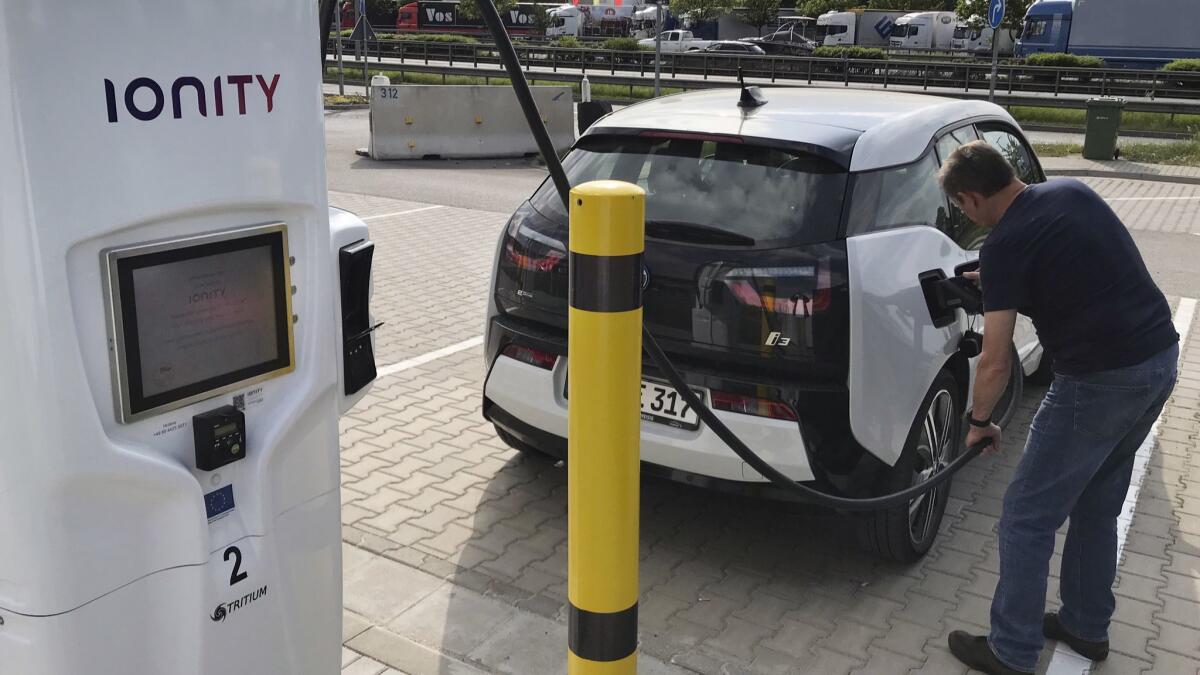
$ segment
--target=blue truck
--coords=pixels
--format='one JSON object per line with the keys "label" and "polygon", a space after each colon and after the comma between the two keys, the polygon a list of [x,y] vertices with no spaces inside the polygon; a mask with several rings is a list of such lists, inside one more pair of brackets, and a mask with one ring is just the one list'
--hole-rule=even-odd
{"label": "blue truck", "polygon": [[1200,58],[1200,0],[1043,0],[1030,5],[1016,47],[1016,56],[1022,57],[1041,52],[1051,52],[1098,56],[1112,66],[1121,67],[1156,68],[1172,60],[1186,58]]}

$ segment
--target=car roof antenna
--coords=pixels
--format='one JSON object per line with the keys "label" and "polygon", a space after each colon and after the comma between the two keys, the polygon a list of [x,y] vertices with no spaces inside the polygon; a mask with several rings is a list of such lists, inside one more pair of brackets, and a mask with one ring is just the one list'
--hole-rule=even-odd
{"label": "car roof antenna", "polygon": [[758,86],[746,86],[744,80],[742,69],[738,67],[738,80],[741,87],[741,92],[740,99],[738,103],[738,107],[753,109],[766,104],[767,100]]}

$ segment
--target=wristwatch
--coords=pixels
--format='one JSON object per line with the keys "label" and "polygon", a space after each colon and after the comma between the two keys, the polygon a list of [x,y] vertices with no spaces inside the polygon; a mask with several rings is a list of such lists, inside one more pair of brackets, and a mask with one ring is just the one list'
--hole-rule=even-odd
{"label": "wristwatch", "polygon": [[978,420],[974,417],[973,412],[968,412],[968,421],[971,426],[979,428],[988,428],[993,424],[993,420],[990,418],[983,420]]}

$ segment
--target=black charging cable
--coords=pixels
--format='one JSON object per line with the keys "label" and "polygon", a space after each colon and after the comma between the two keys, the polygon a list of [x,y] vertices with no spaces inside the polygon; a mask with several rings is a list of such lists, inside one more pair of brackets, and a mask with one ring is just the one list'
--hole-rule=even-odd
{"label": "black charging cable", "polygon": [[[795,481],[773,467],[751,450],[699,399],[667,357],[648,328],[643,325],[644,348],[685,402],[697,412],[701,420],[739,457],[773,484],[802,496],[807,501],[843,511],[871,511],[888,509],[904,504],[942,485],[990,445],[992,439],[985,439],[966,449],[964,453],[921,483],[895,493],[869,498],[853,498],[829,494]],[[509,74],[511,83],[565,209],[569,213],[569,182],[536,106],[512,44],[492,0],[479,0],[478,4],[483,19],[494,39],[502,62]]]}
{"label": "black charging cable", "polygon": [[948,480],[990,445],[992,439],[986,439],[970,447],[961,455],[921,483],[895,493],[869,498],[842,497],[818,490],[793,480],[769,464],[742,442],[700,399],[687,384],[683,377],[670,361],[648,329],[643,325],[643,347],[687,405],[694,409],[702,421],[739,457],[773,484],[801,495],[807,501],[837,509],[851,511],[864,511],[885,510],[908,502],[932,490]]}

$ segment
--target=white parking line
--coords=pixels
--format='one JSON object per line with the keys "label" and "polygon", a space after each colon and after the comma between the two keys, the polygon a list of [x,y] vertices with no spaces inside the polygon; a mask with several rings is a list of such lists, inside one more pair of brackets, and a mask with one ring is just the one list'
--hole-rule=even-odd
{"label": "white parking line", "polygon": [[[1153,425],[1148,436],[1136,452],[1130,486],[1118,522],[1118,561],[1122,553],[1137,504],[1140,490],[1145,478],[1151,453],[1157,441],[1160,423],[1162,419],[1161,415]],[[1072,651],[1062,643],[1058,643],[1046,670],[1046,675],[1072,675],[1091,673],[1092,663]],[[1181,298],[1174,315],[1174,325],[1180,337],[1181,354],[1186,343],[1190,327],[1196,310],[1197,300],[1192,298]]]}
{"label": "white parking line", "polygon": [[381,378],[390,375],[398,373],[477,346],[483,344],[483,336],[479,335],[461,342],[396,363],[377,369],[377,377]]}
{"label": "white parking line", "polygon": [[417,208],[401,211],[364,217],[361,218],[364,222],[379,219],[433,210],[447,208],[441,205],[434,205],[425,207]]}

